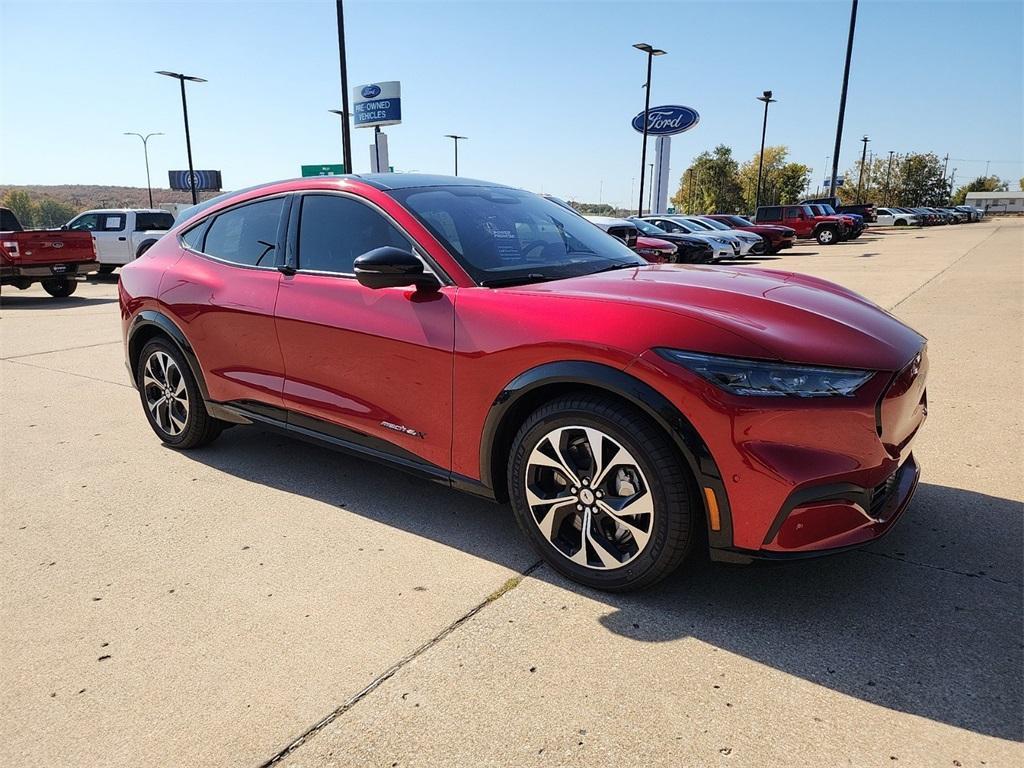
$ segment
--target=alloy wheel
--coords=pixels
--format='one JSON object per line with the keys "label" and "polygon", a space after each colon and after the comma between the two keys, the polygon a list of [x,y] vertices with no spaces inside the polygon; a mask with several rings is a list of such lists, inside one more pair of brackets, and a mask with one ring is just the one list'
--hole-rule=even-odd
{"label": "alloy wheel", "polygon": [[177,437],[186,429],[189,415],[189,403],[188,392],[183,375],[174,359],[164,351],[156,350],[149,356],[144,367],[143,384],[146,405],[155,423],[161,431],[172,437]]}
{"label": "alloy wheel", "polygon": [[623,445],[599,429],[583,426],[567,426],[554,429],[540,440],[529,455],[525,480],[525,494],[531,517],[546,540],[567,559],[579,565],[598,570],[610,570],[620,568],[635,559],[647,546],[654,528],[654,498],[640,465]]}

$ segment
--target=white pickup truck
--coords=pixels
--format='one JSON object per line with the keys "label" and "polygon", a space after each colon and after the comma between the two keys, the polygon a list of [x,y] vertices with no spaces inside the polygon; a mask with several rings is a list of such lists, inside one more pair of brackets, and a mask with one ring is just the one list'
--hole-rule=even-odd
{"label": "white pickup truck", "polygon": [[67,230],[92,232],[101,274],[110,274],[116,267],[124,265],[140,256],[174,225],[174,216],[168,211],[156,209],[95,209],[80,214],[62,228]]}

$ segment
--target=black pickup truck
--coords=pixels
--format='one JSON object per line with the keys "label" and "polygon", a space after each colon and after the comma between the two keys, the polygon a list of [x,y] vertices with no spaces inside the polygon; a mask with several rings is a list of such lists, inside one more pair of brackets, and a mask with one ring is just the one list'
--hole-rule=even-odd
{"label": "black pickup truck", "polygon": [[801,201],[800,204],[808,204],[831,205],[834,210],[838,213],[844,213],[857,214],[863,217],[865,223],[873,223],[877,221],[875,205],[870,203],[849,205],[840,205],[837,197],[823,197],[825,198],[809,199]]}

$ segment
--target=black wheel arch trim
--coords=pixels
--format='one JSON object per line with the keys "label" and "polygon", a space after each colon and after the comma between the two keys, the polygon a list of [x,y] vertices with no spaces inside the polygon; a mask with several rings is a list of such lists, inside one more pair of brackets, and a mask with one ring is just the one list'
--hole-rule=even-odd
{"label": "black wheel arch trim", "polygon": [[136,373],[131,362],[132,358],[137,350],[135,340],[140,331],[147,328],[157,328],[178,347],[186,361],[196,381],[204,400],[209,400],[209,394],[198,358],[184,333],[171,318],[157,310],[146,309],[139,312],[132,321],[127,333],[126,354],[126,359],[132,384],[137,388]]}
{"label": "black wheel arch trim", "polygon": [[[559,361],[539,365],[522,373],[506,385],[494,400],[485,421],[481,437],[480,454],[480,474],[482,484],[501,498],[500,483],[494,476],[494,451],[515,435],[508,436],[512,426],[509,421],[521,399],[538,389],[552,385],[581,385],[602,390],[625,399],[653,419],[670,437],[684,458],[698,485],[697,494],[705,514],[709,544],[713,547],[731,547],[733,539],[731,511],[722,475],[707,445],[694,426],[672,402],[654,388],[625,371],[591,361]],[[711,530],[704,488],[710,488],[714,491],[719,509],[720,530]]]}

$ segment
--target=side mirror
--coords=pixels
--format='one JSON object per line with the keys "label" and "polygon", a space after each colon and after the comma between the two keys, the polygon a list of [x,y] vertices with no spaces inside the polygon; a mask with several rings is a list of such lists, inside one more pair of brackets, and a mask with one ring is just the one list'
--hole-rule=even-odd
{"label": "side mirror", "polygon": [[432,275],[424,273],[423,264],[414,254],[409,251],[391,246],[386,246],[369,251],[356,258],[354,262],[354,272],[359,283],[371,289],[393,287],[414,286],[419,290],[436,290],[439,286],[437,279]]}
{"label": "side mirror", "polygon": [[61,231],[65,231],[69,229],[68,224],[62,224],[60,228]]}

